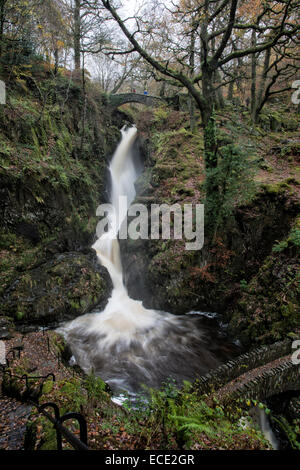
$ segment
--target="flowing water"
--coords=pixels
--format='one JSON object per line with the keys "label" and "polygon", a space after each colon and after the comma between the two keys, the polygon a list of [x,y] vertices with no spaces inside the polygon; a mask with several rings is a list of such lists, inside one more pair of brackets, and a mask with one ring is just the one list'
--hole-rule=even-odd
{"label": "flowing water", "polygon": [[266,439],[269,441],[275,451],[279,449],[279,442],[276,437],[271,427],[270,422],[267,415],[263,409],[259,409],[258,414],[259,412],[259,426]]}
{"label": "flowing water", "polygon": [[[104,233],[93,246],[102,265],[106,267],[114,284],[112,294],[104,311],[89,313],[63,325],[59,330],[65,337],[79,366],[86,372],[93,371],[111,386],[114,391],[126,390],[132,392],[137,391],[142,383],[155,388],[171,377],[178,385],[184,380],[191,380],[215,367],[230,355],[230,347],[218,330],[204,315],[175,316],[169,313],[144,308],[141,301],[131,299],[124,284],[118,239],[110,236],[117,233],[123,218],[125,218],[127,207],[123,211],[117,223],[112,223],[108,233]],[[137,133],[136,127],[122,130],[122,139],[110,163],[111,187],[111,202],[114,208],[119,211],[119,196],[127,196],[128,206],[136,196],[134,183],[138,175],[134,162],[133,148]]]}

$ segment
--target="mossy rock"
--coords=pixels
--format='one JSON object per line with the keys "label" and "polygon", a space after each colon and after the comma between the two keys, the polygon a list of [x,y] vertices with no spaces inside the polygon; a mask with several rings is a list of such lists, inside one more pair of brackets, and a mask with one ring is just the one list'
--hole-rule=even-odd
{"label": "mossy rock", "polygon": [[282,182],[270,184],[265,184],[265,183],[261,185],[265,192],[269,195],[277,196],[282,195],[287,192],[287,191],[292,192],[292,188],[288,181],[284,181]]}
{"label": "mossy rock", "polygon": [[187,187],[185,186],[181,186],[180,188],[179,186],[177,193],[178,191],[178,194],[186,196],[194,196],[195,194],[195,190],[192,188]]}
{"label": "mossy rock", "polygon": [[299,119],[295,116],[296,117],[289,115],[291,116],[284,115],[284,117],[282,120],[282,126],[285,130],[295,132],[293,131],[297,131],[299,127]]}
{"label": "mossy rock", "polygon": [[177,170],[177,167],[174,165],[168,164],[156,164],[154,168],[155,175],[156,175],[159,180],[163,180],[171,177],[175,175]]}
{"label": "mossy rock", "polygon": [[94,253],[87,254],[72,252],[53,256],[53,260],[45,263],[41,266],[28,271],[24,274],[19,275],[5,292],[2,301],[2,314],[8,315],[15,319],[16,324],[50,324],[73,318],[89,311],[97,305],[102,308],[106,304],[112,288],[111,280],[106,269],[99,265]]}
{"label": "mossy rock", "polygon": [[300,285],[298,257],[294,250],[287,247],[281,251],[277,250],[268,257],[267,257],[257,274],[251,279],[247,291],[244,291],[234,310],[229,323],[229,329],[232,334],[237,335],[242,339],[245,344],[266,343],[271,343],[286,338],[290,333],[294,333],[300,325]]}

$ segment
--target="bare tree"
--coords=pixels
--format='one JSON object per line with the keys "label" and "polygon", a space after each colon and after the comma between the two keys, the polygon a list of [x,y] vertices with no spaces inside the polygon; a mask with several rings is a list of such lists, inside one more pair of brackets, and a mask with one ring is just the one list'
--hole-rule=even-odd
{"label": "bare tree", "polygon": [[73,40],[74,60],[74,67],[77,71],[81,69],[83,59],[82,54],[97,54],[102,50],[102,46],[108,41],[108,34],[107,29],[103,28],[106,21],[105,15],[101,14],[106,10],[104,10],[99,0],[62,0],[64,3],[64,7],[70,19],[70,29]]}
{"label": "bare tree", "polygon": [[[218,166],[217,142],[213,115],[215,104],[214,98],[215,94],[214,79],[216,72],[221,70],[224,65],[242,57],[252,57],[273,47],[283,40],[292,40],[299,31],[299,26],[293,21],[298,2],[291,0],[278,0],[277,8],[273,8],[273,2],[267,1],[262,3],[254,18],[249,19],[243,10],[244,1],[234,0],[210,0],[185,2],[188,7],[173,3],[171,13],[176,19],[178,25],[186,24],[187,19],[196,14],[196,23],[189,21],[199,32],[201,61],[198,73],[191,74],[190,54],[184,50],[180,41],[174,42],[173,38],[166,43],[167,51],[166,55],[158,57],[148,48],[143,43],[142,37],[155,35],[155,26],[145,27],[146,25],[140,17],[135,18],[135,29],[130,28],[126,19],[122,19],[110,0],[102,0],[103,5],[115,20],[135,51],[157,71],[170,81],[186,88],[188,92],[193,98],[200,111],[204,128],[205,158],[207,171]],[[240,47],[233,51],[229,47],[232,36],[237,30],[254,36],[254,32],[259,32],[260,36],[256,42],[248,43],[246,47]],[[214,197],[219,187],[213,177],[207,177],[207,198]],[[215,51],[212,45],[213,39],[215,43]],[[218,28],[212,28],[217,23]]]}
{"label": "bare tree", "polygon": [[124,84],[128,81],[133,82],[138,73],[137,69],[140,62],[140,56],[135,56],[127,55],[124,57],[113,58],[109,53],[101,53],[93,55],[93,62],[96,75],[95,81],[99,83],[103,91],[107,93],[117,93]]}

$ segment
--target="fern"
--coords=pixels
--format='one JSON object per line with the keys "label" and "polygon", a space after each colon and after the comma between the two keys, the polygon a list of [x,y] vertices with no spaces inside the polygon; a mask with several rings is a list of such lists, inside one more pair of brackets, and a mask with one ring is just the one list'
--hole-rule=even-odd
{"label": "fern", "polygon": [[298,440],[297,435],[293,428],[289,423],[286,418],[282,417],[273,417],[273,419],[280,427],[283,431],[287,437],[289,441],[292,448],[292,449],[296,450],[300,450],[300,444]]}
{"label": "fern", "polygon": [[191,416],[173,415],[169,417],[174,420],[177,424],[182,423],[180,427],[179,426],[179,431],[193,431],[201,433],[204,433],[211,439],[215,438],[221,427],[223,432],[226,432],[232,430],[232,424],[229,423],[225,417],[223,409],[221,407],[211,408],[205,403],[203,402],[198,405],[197,409],[197,413]]}

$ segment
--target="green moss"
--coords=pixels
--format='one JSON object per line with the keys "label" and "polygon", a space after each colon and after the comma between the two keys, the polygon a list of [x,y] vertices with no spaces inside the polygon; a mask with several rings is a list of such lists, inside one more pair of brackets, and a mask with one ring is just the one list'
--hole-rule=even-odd
{"label": "green moss", "polygon": [[53,388],[53,380],[49,380],[45,382],[44,382],[42,390],[42,394],[45,395],[51,392]]}
{"label": "green moss", "polygon": [[39,425],[42,426],[43,430],[43,437],[41,442],[39,445],[38,450],[50,451],[51,450],[57,450],[57,436],[56,431],[51,422],[44,417],[39,418]]}
{"label": "green moss", "polygon": [[162,164],[156,164],[154,168],[154,170],[158,178],[161,180],[167,179],[175,175],[177,169],[175,165],[168,164],[170,165]]}
{"label": "green moss", "polygon": [[21,321],[24,317],[25,316],[24,312],[20,311],[17,311],[16,314],[15,318],[17,319],[15,320]]}
{"label": "green moss", "polygon": [[15,233],[7,232],[2,229],[0,232],[0,249],[6,249],[15,248],[17,241],[17,237]]}
{"label": "green moss", "polygon": [[290,232],[287,238],[279,243],[274,245],[272,249],[273,253],[278,253],[283,251],[286,249],[291,248],[295,248],[297,252],[300,252],[300,217],[298,217],[295,222],[293,227]]}
{"label": "green moss", "polygon": [[280,182],[272,184],[262,184],[262,188],[266,191],[267,194],[273,195],[277,195],[284,194],[287,190],[291,192],[293,189],[287,181],[282,181],[284,182]]}
{"label": "green moss", "polygon": [[290,249],[290,244],[283,244],[276,245],[276,250],[273,249],[273,254],[266,258],[258,273],[253,277],[248,285],[247,291],[244,292],[239,302],[231,319],[230,328],[235,328],[246,343],[268,343],[283,339],[298,328],[300,323],[300,311],[299,307],[300,285],[300,277],[297,260],[297,254],[294,249]]}
{"label": "green moss", "polygon": [[293,115],[288,116],[286,114],[282,120],[282,125],[284,128],[285,129],[289,131],[297,131],[297,130],[299,126],[299,119],[296,117],[291,116]]}
{"label": "green moss", "polygon": [[154,118],[153,120],[156,125],[159,124],[166,122],[167,119],[169,114],[169,110],[165,107],[160,106],[162,107],[155,108],[153,112]]}

